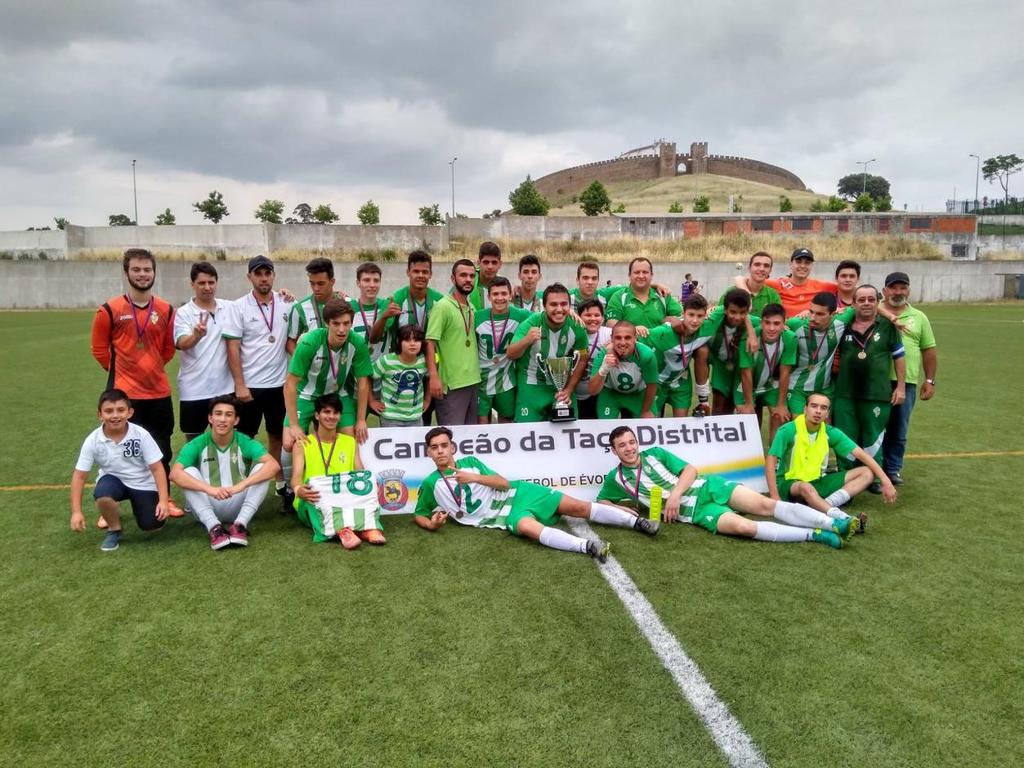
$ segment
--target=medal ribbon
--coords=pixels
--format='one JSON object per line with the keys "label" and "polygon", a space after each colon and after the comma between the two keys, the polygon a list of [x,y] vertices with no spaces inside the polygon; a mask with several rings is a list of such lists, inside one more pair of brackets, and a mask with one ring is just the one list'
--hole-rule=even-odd
{"label": "medal ribbon", "polygon": [[416,303],[411,293],[408,295],[410,311],[414,318],[417,326],[422,330],[425,330],[425,326],[429,309],[429,294],[424,301],[424,312],[422,322],[420,319],[419,314],[416,308]]}
{"label": "medal ribbon", "polygon": [[780,337],[775,343],[775,353],[773,357],[769,355],[766,344],[762,341],[761,346],[761,350],[766,362],[769,378],[774,378],[776,371],[776,365],[781,353],[782,342]]}
{"label": "medal ribbon", "polygon": [[501,335],[498,337],[494,321],[493,312],[489,320],[492,333],[492,340],[493,344],[492,355],[497,356],[500,352],[501,344],[506,334],[506,330],[510,317],[507,317],[501,327]]}
{"label": "medal ribbon", "polygon": [[810,340],[811,344],[808,345],[808,350],[810,357],[810,361],[812,364],[817,362],[819,356],[823,345],[827,340],[827,330],[822,333],[821,340],[816,344],[813,352],[811,352],[811,345],[814,345],[814,331],[808,327],[808,332],[810,336]]}
{"label": "medal ribbon", "polygon": [[[275,302],[275,298],[271,294],[271,300],[269,304],[269,321],[266,313],[264,311],[264,304],[257,299],[253,296],[260,311],[263,321],[267,328],[269,333],[273,335],[273,329],[275,318],[274,314]],[[314,300],[314,307],[315,305],[315,298]]]}
{"label": "medal ribbon", "polygon": [[[340,385],[338,379],[338,375],[340,367],[340,360],[336,366],[329,343],[326,340],[324,345],[326,356],[328,360],[332,375],[336,383]],[[344,346],[339,352],[339,358],[344,349]]]}
{"label": "medal ribbon", "polygon": [[334,453],[337,446],[337,435],[331,445],[330,450],[325,459],[323,448],[323,444],[318,435],[314,431],[314,436],[316,437],[318,449],[324,465],[325,474],[332,474],[330,470],[330,464],[333,458]]}
{"label": "medal ribbon", "polygon": [[467,347],[470,339],[472,327],[472,320],[473,310],[471,306],[469,307],[468,311],[464,311],[463,306],[461,302],[456,302],[462,319],[467,341]]}
{"label": "medal ribbon", "polygon": [[454,488],[449,481],[447,476],[441,471],[440,475],[448,489],[459,510],[461,511],[462,499],[462,494],[461,487],[457,482]]}
{"label": "medal ribbon", "polygon": [[860,336],[856,331],[852,332],[851,336],[855,342],[861,349],[862,353],[866,355],[866,349],[870,344],[872,339],[871,338],[875,330],[877,323],[873,323],[867,330],[864,336],[865,340],[862,344],[859,337]]}
{"label": "medal ribbon", "polygon": [[642,472],[642,458],[641,463],[638,465],[636,473],[636,479],[633,490],[630,490],[623,473],[623,466],[621,463],[618,469],[618,475],[619,481],[623,488],[639,503],[640,493],[639,495]]}
{"label": "medal ribbon", "polygon": [[589,378],[592,374],[592,367],[596,350],[600,337],[600,329],[594,333],[594,340],[589,349],[587,367],[587,377]]}
{"label": "medal ribbon", "polygon": [[132,299],[125,293],[125,298],[129,303],[132,313],[133,324],[136,330],[138,343],[142,341],[145,333],[145,327],[152,309],[153,301],[152,295],[144,310],[144,319],[140,328],[137,318],[136,305]]}
{"label": "medal ribbon", "polygon": [[366,340],[369,345],[370,341],[370,330],[375,323],[376,323],[379,310],[379,305],[375,302],[372,322],[368,322],[366,315],[360,301],[359,305],[359,309],[366,333]]}

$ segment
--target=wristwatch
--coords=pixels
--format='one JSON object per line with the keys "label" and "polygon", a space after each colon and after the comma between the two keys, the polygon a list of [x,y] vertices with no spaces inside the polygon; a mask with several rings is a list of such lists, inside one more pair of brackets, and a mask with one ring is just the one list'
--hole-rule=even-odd
{"label": "wristwatch", "polygon": [[926,383],[931,384],[929,385],[935,386],[935,379],[926,379]]}

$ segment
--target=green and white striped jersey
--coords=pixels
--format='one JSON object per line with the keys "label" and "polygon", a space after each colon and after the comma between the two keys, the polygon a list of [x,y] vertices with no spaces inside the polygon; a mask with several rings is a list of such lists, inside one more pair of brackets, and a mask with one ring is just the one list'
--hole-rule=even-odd
{"label": "green and white striped jersey", "polygon": [[514,362],[507,357],[506,351],[520,323],[529,318],[532,314],[524,309],[510,306],[508,312],[502,316],[494,316],[492,308],[475,313],[475,329],[477,336],[481,383],[486,394],[491,396],[511,390],[515,385],[515,377]]}
{"label": "green and white striped jersey", "polygon": [[378,298],[375,304],[363,306],[358,299],[351,299],[350,303],[354,312],[352,326],[352,332],[357,334],[366,342],[372,362],[377,360],[382,353],[384,346],[384,341],[373,344],[369,343],[369,332],[381,313],[388,307],[387,299]]}
{"label": "green and white striped jersey", "polygon": [[855,309],[851,307],[835,314],[826,332],[817,331],[812,328],[809,319],[793,318],[787,321],[787,326],[795,334],[797,343],[797,358],[790,382],[790,390],[811,393],[827,392],[831,384],[833,359],[843,335],[855,316]]}
{"label": "green and white striped jersey", "polygon": [[716,308],[702,323],[696,332],[689,338],[684,340],[667,324],[652,329],[647,337],[639,339],[654,350],[659,371],[659,383],[669,389],[677,389],[690,386],[689,366],[694,352],[701,347],[711,342],[724,318],[724,313]]}
{"label": "green and white striped jersey", "polygon": [[411,422],[418,422],[422,420],[427,374],[427,368],[424,356],[420,354],[413,363],[404,363],[397,354],[389,353],[381,356],[372,364],[375,382],[379,382],[382,401],[384,405],[383,418]]}
{"label": "green and white striped jersey", "polygon": [[[597,501],[607,501],[628,506],[645,513],[650,509],[651,489],[656,486],[662,488],[664,497],[673,489],[680,476],[687,466],[687,462],[657,445],[640,452],[641,465],[637,468],[629,468],[620,464],[607,473],[597,497]],[[680,515],[682,522],[689,522],[697,499],[698,491],[705,481],[704,477],[698,477],[682,496]],[[683,508],[690,510],[690,514],[684,515]],[[640,477],[637,484],[638,469]]]}
{"label": "green and white striped jersey", "polygon": [[541,339],[533,343],[517,361],[517,382],[550,387],[550,383],[539,367],[537,360],[538,353],[544,359],[559,357],[571,357],[574,350],[584,352],[588,350],[587,333],[583,326],[568,317],[558,329],[550,327],[545,313],[540,312],[532,315],[527,319],[520,323],[512,340],[513,343],[522,340],[533,327],[541,329]]}
{"label": "green and white striped jersey", "polygon": [[[658,384],[659,375],[655,353],[651,348],[638,343],[633,354],[625,358],[620,358],[617,366],[611,368],[605,378],[604,388],[622,394],[628,394],[644,392],[648,384]],[[602,348],[597,351],[592,371],[596,373],[600,368],[608,353],[607,349]]]}
{"label": "green and white striped jersey", "polygon": [[214,487],[227,487],[237,484],[247,477],[253,466],[267,453],[262,444],[243,434],[236,431],[232,440],[225,448],[221,448],[214,442],[211,430],[207,430],[183,446],[175,461],[186,468],[191,467],[198,469],[204,481]]}
{"label": "green and white striped jersey", "polygon": [[310,477],[307,482],[311,488],[319,493],[319,500],[313,505],[320,514],[320,520],[313,523],[318,540],[330,540],[345,528],[361,531],[381,528],[379,505],[376,486],[371,472],[366,470],[356,470],[348,473]]}
{"label": "green and white striped jersey", "polygon": [[780,367],[784,365],[792,366],[796,363],[797,349],[796,335],[791,331],[784,329],[779,339],[772,343],[767,343],[762,340],[757,352],[752,357],[743,344],[739,351],[739,369],[752,369],[753,387],[753,395],[759,395],[778,388]]}
{"label": "green and white striped jersey", "polygon": [[[730,327],[724,321],[724,308],[723,311],[723,320],[710,343],[710,357],[713,365],[724,365],[730,370],[734,369],[739,364],[739,349],[745,345],[746,333],[746,326]],[[760,318],[749,317],[756,333],[760,326]]]}
{"label": "green and white striped jersey", "polygon": [[[428,517],[437,509],[442,510],[458,523],[474,527],[503,528],[512,509],[512,503],[517,491],[515,483],[508,490],[497,490],[481,484],[473,483],[461,485],[455,482],[453,471],[447,470],[444,477],[435,469],[420,485],[414,514]],[[496,474],[475,457],[468,456],[456,460],[457,468],[473,470],[484,476]]]}
{"label": "green and white striped jersey", "polygon": [[317,302],[311,294],[292,305],[288,318],[288,329],[287,334],[289,339],[297,339],[303,334],[310,330],[318,329],[324,327],[323,314],[324,303]]}
{"label": "green and white striped jersey", "polygon": [[298,377],[298,396],[310,401],[326,393],[340,391],[346,395],[353,396],[355,389],[349,377],[350,371],[355,377],[372,375],[372,369],[365,340],[351,332],[344,345],[338,350],[330,349],[327,342],[328,330],[316,329],[303,334],[299,339],[289,365],[289,373]]}

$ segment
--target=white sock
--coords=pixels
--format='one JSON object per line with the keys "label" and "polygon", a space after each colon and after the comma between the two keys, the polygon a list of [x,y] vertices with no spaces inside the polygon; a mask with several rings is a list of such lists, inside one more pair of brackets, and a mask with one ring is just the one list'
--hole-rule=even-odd
{"label": "white sock", "polygon": [[292,472],[292,452],[282,449],[280,459],[284,479],[283,483],[278,482],[276,486],[278,490],[283,487],[290,489],[290,483]]}
{"label": "white sock", "polygon": [[631,528],[634,526],[637,516],[632,513],[614,506],[596,502],[592,502],[591,505],[589,519],[595,523],[627,528]]}
{"label": "white sock", "polygon": [[851,516],[838,507],[832,506],[825,514],[830,518],[839,520],[843,520]]}
{"label": "white sock", "polygon": [[[269,489],[268,483],[264,482],[249,487],[245,491],[240,511],[234,522],[248,527],[250,523],[266,496]],[[258,470],[259,464],[252,469],[253,473]]]}
{"label": "white sock", "polygon": [[583,553],[587,552],[587,540],[568,533],[559,529],[545,526],[542,530],[539,537],[539,542],[544,546],[563,551]]}
{"label": "white sock", "polygon": [[762,541],[788,543],[793,542],[802,542],[810,540],[813,534],[812,530],[805,528],[793,527],[776,523],[759,521],[755,523],[757,527],[754,539]]}
{"label": "white sock", "polygon": [[207,495],[200,491],[185,490],[184,495],[193,515],[205,526],[208,531],[220,524],[220,522]]}
{"label": "white sock", "polygon": [[851,496],[846,490],[841,488],[824,499],[831,507],[840,507],[851,500]]}
{"label": "white sock", "polygon": [[829,516],[803,504],[781,501],[775,503],[774,517],[778,520],[791,526],[796,526],[804,528],[820,528],[831,531],[831,520]]}

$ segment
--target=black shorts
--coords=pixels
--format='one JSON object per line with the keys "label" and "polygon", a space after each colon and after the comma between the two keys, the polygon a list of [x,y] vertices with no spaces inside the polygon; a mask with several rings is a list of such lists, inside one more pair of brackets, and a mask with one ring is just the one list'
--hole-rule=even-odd
{"label": "black shorts", "polygon": [[97,482],[93,492],[94,499],[109,497],[119,502],[129,500],[133,515],[139,528],[145,531],[150,531],[158,529],[164,525],[164,521],[156,518],[156,508],[159,496],[157,492],[130,488],[126,486],[118,477],[111,475],[103,475]]}
{"label": "black shorts", "polygon": [[172,401],[171,397],[153,399],[132,399],[134,413],[130,421],[142,427],[148,431],[161,450],[165,469],[169,471],[170,461],[172,457],[171,442],[174,426],[174,417]]}
{"label": "black shorts", "polygon": [[209,425],[208,416],[210,402],[215,398],[210,398],[179,402],[179,426],[182,433],[198,435],[205,432]]}
{"label": "black shorts", "polygon": [[253,439],[259,431],[262,421],[265,425],[267,434],[277,438],[281,437],[283,432],[283,424],[286,414],[283,392],[283,386],[270,388],[250,388],[250,392],[253,398],[251,402],[241,404],[240,420],[237,429]]}

